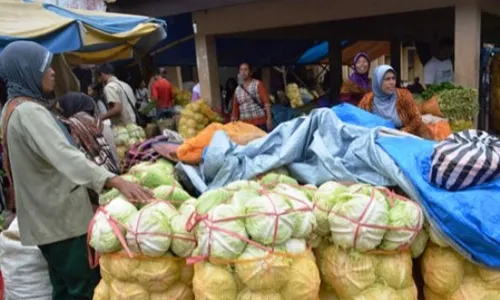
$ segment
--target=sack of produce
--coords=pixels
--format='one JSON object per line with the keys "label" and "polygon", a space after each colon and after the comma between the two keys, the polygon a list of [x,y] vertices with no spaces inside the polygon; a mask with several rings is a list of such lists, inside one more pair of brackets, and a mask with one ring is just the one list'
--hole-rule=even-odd
{"label": "sack of produce", "polygon": [[220,121],[219,115],[210,109],[203,99],[200,99],[187,105],[185,109],[182,112],[180,117],[178,130],[181,136],[186,139],[191,138],[195,136],[210,123]]}
{"label": "sack of produce", "polygon": [[[99,262],[102,279],[95,291],[93,300],[136,299],[171,299],[175,300],[194,299],[192,286],[193,272],[193,266],[187,265],[185,257],[189,257],[196,246],[196,242],[194,233],[186,231],[186,224],[193,211],[187,202],[180,206],[179,211],[173,205],[167,201],[156,199],[138,209],[141,205],[128,202],[119,196],[105,206],[100,207],[91,222],[89,229],[89,244],[101,256]],[[161,191],[155,191],[156,195],[163,194],[165,198],[172,194],[170,188],[164,187]],[[97,260],[92,261],[97,266]]]}
{"label": "sack of produce", "polygon": [[197,199],[194,206],[195,211],[187,227],[196,234],[197,246],[190,261],[195,263],[193,286],[196,299],[272,299],[283,300],[287,299],[318,300],[320,284],[319,272],[308,243],[312,236],[315,225],[315,219],[312,209],[312,203],[305,194],[296,187],[284,184],[278,184],[273,189],[264,188],[263,184],[256,181],[248,181],[240,180],[223,188],[206,192]]}
{"label": "sack of produce", "polygon": [[290,102],[291,108],[295,108],[303,106],[303,103],[301,93],[299,87],[296,83],[291,83],[286,85],[286,95]]}
{"label": "sack of produce", "polygon": [[[424,219],[423,212],[418,204],[385,189],[363,184],[348,185],[332,181],[322,184],[314,194],[314,213],[317,223],[315,232],[322,240],[316,248],[315,252],[323,283],[340,299],[417,299],[417,289],[412,276],[412,253],[410,249],[422,230]],[[414,251],[421,252],[421,248]]]}
{"label": "sack of produce", "polygon": [[500,271],[490,269],[473,264],[456,252],[450,247],[442,247],[430,242],[422,257],[422,273],[424,281],[424,291],[425,299],[432,300],[493,300],[500,299]]}
{"label": "sack of produce", "polygon": [[461,190],[487,182],[496,179],[500,174],[500,139],[483,131],[473,130],[468,130],[452,135],[440,143],[435,145],[433,150],[432,157],[431,170],[429,176],[429,181],[433,184],[441,188],[453,191]]}

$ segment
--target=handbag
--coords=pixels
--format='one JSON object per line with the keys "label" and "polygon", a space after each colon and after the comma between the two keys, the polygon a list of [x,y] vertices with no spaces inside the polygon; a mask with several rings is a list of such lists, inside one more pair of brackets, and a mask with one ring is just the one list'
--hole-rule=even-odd
{"label": "handbag", "polygon": [[136,119],[136,124],[141,127],[143,127],[143,128],[147,126],[147,122],[141,115],[134,104],[133,104],[128,95],[121,82],[117,81],[117,82],[121,88],[125,95],[129,104],[133,111],[135,115]]}

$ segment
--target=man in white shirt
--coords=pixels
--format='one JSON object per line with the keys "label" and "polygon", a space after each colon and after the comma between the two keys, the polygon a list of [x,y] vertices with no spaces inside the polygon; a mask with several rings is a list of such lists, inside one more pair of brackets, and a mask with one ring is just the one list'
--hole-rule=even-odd
{"label": "man in white shirt", "polygon": [[453,65],[451,59],[453,43],[450,39],[442,39],[439,43],[438,47],[435,48],[433,57],[425,64],[424,69],[424,81],[425,85],[436,84],[440,84],[446,82],[453,83],[454,79]]}
{"label": "man in white shirt", "polygon": [[104,86],[104,95],[109,107],[108,111],[100,116],[100,120],[105,120],[110,119],[113,125],[119,125],[117,124],[126,125],[132,123],[136,123],[136,116],[133,107],[137,102],[132,88],[126,83],[117,79],[114,75],[114,70],[112,66],[108,64],[104,64],[97,69],[97,73],[99,80]]}

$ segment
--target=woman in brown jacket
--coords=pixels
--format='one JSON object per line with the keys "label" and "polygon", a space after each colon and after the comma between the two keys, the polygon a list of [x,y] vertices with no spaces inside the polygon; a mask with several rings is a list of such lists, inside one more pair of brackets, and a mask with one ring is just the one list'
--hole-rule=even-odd
{"label": "woman in brown jacket", "polygon": [[424,137],[428,137],[428,129],[422,122],[420,113],[411,93],[408,90],[396,88],[396,73],[394,69],[387,65],[380,65],[374,71],[372,82],[372,92],[367,93],[359,103],[359,107],[392,122],[396,128],[408,133]]}

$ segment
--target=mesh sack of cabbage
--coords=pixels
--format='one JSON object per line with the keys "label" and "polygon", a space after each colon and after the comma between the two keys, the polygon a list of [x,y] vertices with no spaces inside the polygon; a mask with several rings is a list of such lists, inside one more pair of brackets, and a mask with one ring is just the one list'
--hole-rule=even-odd
{"label": "mesh sack of cabbage", "polygon": [[476,265],[472,263],[448,246],[444,248],[438,245],[433,241],[440,241],[433,237],[431,232],[431,239],[422,257],[421,264],[421,269],[424,281],[424,293],[425,299],[432,300],[500,300],[500,270],[495,270]]}
{"label": "mesh sack of cabbage", "polygon": [[290,185],[278,184],[273,190],[265,189],[258,181],[237,181],[223,188],[209,191],[201,195],[194,204],[195,212],[188,221],[187,228],[195,232],[198,245],[189,261],[195,264],[193,288],[196,299],[277,299],[318,300],[320,279],[314,257],[308,245],[315,226],[315,220],[312,210],[312,204],[305,194]]}
{"label": "mesh sack of cabbage", "polygon": [[192,288],[193,267],[186,264],[185,257],[189,257],[196,246],[194,234],[186,231],[185,224],[192,213],[187,202],[177,210],[173,205],[166,201],[155,200],[138,210],[133,204],[119,198],[113,200],[108,204],[99,208],[89,226],[89,244],[96,252],[96,256],[90,256],[90,262],[93,267],[100,265],[102,280],[95,291],[94,300],[121,299],[131,300],[136,299],[194,299]]}

